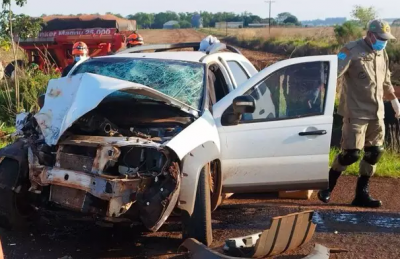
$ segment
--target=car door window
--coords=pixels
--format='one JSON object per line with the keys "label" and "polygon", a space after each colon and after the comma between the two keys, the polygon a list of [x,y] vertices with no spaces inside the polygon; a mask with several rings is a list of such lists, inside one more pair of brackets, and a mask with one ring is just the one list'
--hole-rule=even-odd
{"label": "car door window", "polygon": [[248,91],[245,95],[250,95],[254,97],[256,101],[256,108],[254,113],[250,114],[243,114],[241,123],[248,123],[269,120],[281,120],[320,115],[324,114],[325,98],[329,68],[329,62],[312,62],[310,63],[302,63],[286,67],[271,74],[259,84]]}
{"label": "car door window", "polygon": [[227,61],[227,63],[236,82],[237,86],[238,86],[245,82],[249,79],[249,77],[245,71],[239,63],[235,61]]}
{"label": "car door window", "polygon": [[241,61],[241,63],[246,70],[247,68],[247,70],[250,74],[250,76],[252,76],[258,73],[258,72],[251,63],[250,63],[246,61]]}

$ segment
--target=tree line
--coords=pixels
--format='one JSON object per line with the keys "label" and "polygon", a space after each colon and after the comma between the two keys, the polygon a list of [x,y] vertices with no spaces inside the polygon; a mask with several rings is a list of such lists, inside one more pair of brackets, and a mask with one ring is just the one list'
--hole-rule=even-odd
{"label": "tree line", "polygon": [[[192,18],[196,16],[201,17],[203,27],[215,27],[216,22],[243,22],[245,27],[253,23],[269,23],[269,19],[260,17],[249,12],[245,12],[238,14],[231,12],[220,12],[214,13],[205,11],[203,12],[183,12],[179,13],[171,11],[165,11],[167,12],[153,13],[149,13],[139,12],[135,14],[131,14],[124,17],[121,14],[108,12],[107,14],[115,15],[120,18],[124,18],[132,20],[136,20],[138,27],[142,29],[161,29],[165,23],[169,21],[178,21],[179,23],[178,28],[185,28],[198,27],[198,20]],[[271,18],[271,25],[301,25],[297,17],[289,12],[279,14],[276,18]],[[47,16],[45,13],[41,17]],[[75,14],[79,16],[83,14]],[[99,12],[94,14],[99,15]]]}
{"label": "tree line", "polygon": [[[158,29],[163,27],[164,23],[173,20],[178,21],[181,28],[185,28],[196,27],[196,19],[193,19],[196,15],[201,17],[203,27],[215,27],[216,22],[243,22],[245,27],[253,23],[269,23],[269,19],[260,17],[249,12],[244,12],[240,14],[236,14],[232,12],[220,12],[214,13],[205,11],[200,13],[196,12],[177,13],[172,11],[167,11],[155,14],[151,13],[145,13],[141,12],[125,17],[126,19],[136,20],[139,27],[142,28],[149,28]],[[289,25],[287,24],[300,25],[300,23],[297,17],[290,13],[287,12],[279,14],[276,18],[271,18],[271,24],[275,25],[280,24]],[[122,17],[121,15],[116,14],[117,16]]]}

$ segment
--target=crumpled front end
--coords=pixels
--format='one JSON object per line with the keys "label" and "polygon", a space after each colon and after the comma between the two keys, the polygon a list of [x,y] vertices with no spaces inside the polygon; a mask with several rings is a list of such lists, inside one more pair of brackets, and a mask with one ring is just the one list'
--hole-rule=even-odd
{"label": "crumpled front end", "polygon": [[99,219],[116,222],[140,219],[149,230],[157,231],[176,207],[180,191],[181,177],[181,159],[167,144],[195,120],[194,115],[186,111],[176,103],[171,104],[169,99],[156,92],[151,92],[147,87],[95,75],[85,75],[68,79],[61,79],[50,82],[46,95],[45,105],[37,115],[21,114],[17,116],[17,134],[21,135],[27,160],[31,194],[39,196],[43,206],[54,205],[66,209],[95,215]]}
{"label": "crumpled front end", "polygon": [[39,162],[40,158],[32,148],[28,149],[29,175],[31,186],[30,191],[39,195],[45,190],[49,191],[49,201],[67,209],[97,215],[109,221],[116,221],[133,207],[140,213],[140,218],[147,227],[152,230],[157,230],[172,211],[175,206],[179,192],[180,184],[179,164],[173,159],[174,155],[157,143],[136,137],[125,137],[71,136],[59,144],[55,154],[55,166],[46,166]]}

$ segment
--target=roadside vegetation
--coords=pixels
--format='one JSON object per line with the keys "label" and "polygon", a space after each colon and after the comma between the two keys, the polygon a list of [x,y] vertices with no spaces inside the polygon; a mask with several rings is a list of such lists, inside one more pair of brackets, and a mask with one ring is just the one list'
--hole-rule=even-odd
{"label": "roadside vegetation", "polygon": [[[400,154],[394,152],[388,151],[386,151],[382,157],[380,161],[377,166],[377,169],[376,176],[385,177],[399,178],[400,176]],[[354,164],[350,166],[349,166],[345,173],[346,175],[350,175],[357,176],[359,173],[359,163],[361,162],[358,162]],[[339,154],[340,150],[336,148],[332,148],[330,154],[330,165],[331,165],[337,155]]]}
{"label": "roadside vegetation", "polygon": [[[2,62],[4,67],[12,66],[14,71],[13,76],[8,73],[4,79],[0,78],[0,147],[2,147],[10,141],[10,134],[14,131],[15,115],[20,112],[24,111],[28,112],[38,110],[37,99],[40,94],[44,93],[48,82],[52,78],[59,77],[59,74],[52,69],[51,62],[47,60],[45,69],[46,73],[40,70],[35,66],[25,66],[25,57],[23,51],[19,48],[18,43],[13,40],[15,34],[21,39],[25,39],[31,37],[36,37],[41,29],[42,20],[39,18],[33,18],[23,14],[15,14],[11,8],[12,4],[16,4],[20,6],[26,5],[27,0],[2,0],[2,9],[0,12],[0,62]],[[48,53],[39,53],[45,57]]]}
{"label": "roadside vegetation", "polygon": [[[270,34],[268,28],[225,29],[209,28],[200,29],[200,31],[206,34],[211,34],[223,38],[225,42],[245,48],[269,52],[292,57],[298,57],[310,55],[332,54],[336,54],[343,46],[347,42],[361,38],[365,31],[358,25],[353,22],[347,22],[340,26],[323,28],[289,28],[273,27]],[[392,63],[400,63],[400,42],[390,42],[387,49],[388,54]],[[392,32],[396,37],[400,38],[400,27],[393,27]]]}
{"label": "roadside vegetation", "polygon": [[[365,33],[368,22],[378,16],[377,11],[372,7],[367,7],[356,6],[351,13],[354,20],[345,22],[344,24],[333,27],[315,27],[311,28],[297,27],[272,27],[270,31],[269,28],[250,28],[228,29],[206,28],[200,29],[203,33],[210,34],[223,38],[224,41],[233,45],[254,50],[264,51],[282,55],[289,57],[298,57],[316,55],[337,54],[343,46],[347,42],[361,38]],[[392,77],[393,83],[400,86],[400,41],[391,41],[388,45],[387,50],[391,63]],[[392,27],[392,33],[400,40],[400,27]]]}
{"label": "roadside vegetation", "polygon": [[15,128],[11,126],[7,126],[5,123],[1,123],[0,126],[0,148],[2,148],[6,146],[7,144],[11,142],[11,135],[15,130]]}
{"label": "roadside vegetation", "polygon": [[20,102],[18,107],[16,103],[16,97],[14,84],[14,80],[7,79],[0,82],[0,125],[3,123],[10,125],[14,123],[16,113],[22,111],[30,112],[31,111],[38,110],[37,99],[39,95],[45,93],[48,81],[53,78],[59,77],[59,74],[55,72],[54,73],[46,74],[41,71],[34,68],[27,68],[19,71],[19,84]]}

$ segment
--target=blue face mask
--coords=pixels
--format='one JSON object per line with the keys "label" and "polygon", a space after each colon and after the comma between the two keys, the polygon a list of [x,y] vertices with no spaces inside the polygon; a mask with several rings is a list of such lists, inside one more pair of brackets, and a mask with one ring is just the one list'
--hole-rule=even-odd
{"label": "blue face mask", "polygon": [[75,62],[79,62],[80,61],[82,57],[80,56],[76,56],[74,59]]}
{"label": "blue face mask", "polygon": [[375,35],[374,35],[376,42],[372,44],[372,48],[377,51],[381,51],[385,49],[387,45],[387,41],[384,41],[377,39]]}

